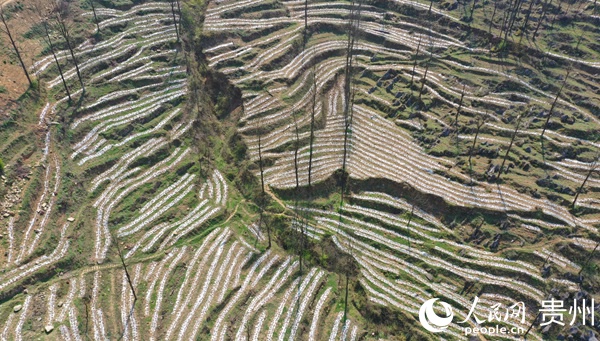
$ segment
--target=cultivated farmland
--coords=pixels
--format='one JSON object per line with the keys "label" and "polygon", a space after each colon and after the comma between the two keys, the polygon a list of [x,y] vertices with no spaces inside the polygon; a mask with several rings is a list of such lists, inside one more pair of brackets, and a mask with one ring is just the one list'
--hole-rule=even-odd
{"label": "cultivated farmland", "polygon": [[[528,330],[527,339],[543,340],[571,334],[588,341],[600,327],[600,315],[596,313],[596,324],[544,328],[536,315],[542,301],[555,297],[567,305],[575,298],[599,301],[600,228],[600,108],[598,46],[600,21],[595,1],[575,1],[365,1],[192,0],[179,2],[72,2],[58,6],[29,4],[38,21],[27,38],[47,46],[26,68],[33,81],[28,91],[0,118],[0,157],[3,162],[0,215],[0,340],[64,339],[69,340],[358,340],[467,339],[461,328],[478,325],[468,314],[476,296],[480,304],[471,312],[486,320],[497,302],[506,307],[520,300],[528,307],[524,320],[506,319],[500,325]],[[455,319],[442,334],[430,334],[419,325],[419,308],[432,297],[452,305]],[[522,339],[514,335],[497,335],[487,339]],[[7,24],[15,26],[14,8]]]}

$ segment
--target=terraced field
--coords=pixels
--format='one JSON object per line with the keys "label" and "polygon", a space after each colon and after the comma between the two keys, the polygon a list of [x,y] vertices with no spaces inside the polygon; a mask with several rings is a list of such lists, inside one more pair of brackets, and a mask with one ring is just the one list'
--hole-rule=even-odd
{"label": "terraced field", "polygon": [[[543,328],[536,314],[541,302],[550,298],[599,300],[600,176],[598,169],[600,120],[598,43],[600,22],[594,1],[521,2],[512,19],[512,2],[494,2],[338,1],[217,0],[177,2],[98,3],[92,14],[85,4],[72,4],[77,43],[72,52],[61,42],[53,55],[49,49],[30,68],[40,87],[27,92],[0,128],[0,155],[6,166],[2,188],[0,256],[0,340],[64,339],[69,340],[275,340],[467,339],[461,328],[478,325],[468,313],[476,296],[480,301],[473,313],[486,318],[496,302],[506,306],[522,300],[529,309],[524,320],[501,321],[501,325],[530,329],[527,339],[552,339],[567,333],[583,338],[600,331],[600,315],[596,312],[596,325]],[[418,323],[420,305],[433,297],[451,303],[456,317],[447,330],[437,335],[426,332]],[[486,339],[517,339],[521,337],[496,334]]]}

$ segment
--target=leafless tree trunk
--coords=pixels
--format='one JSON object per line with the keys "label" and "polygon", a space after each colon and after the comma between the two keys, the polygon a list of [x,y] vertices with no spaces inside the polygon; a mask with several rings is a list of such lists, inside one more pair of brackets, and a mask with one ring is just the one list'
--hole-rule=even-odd
{"label": "leafless tree trunk", "polygon": [[500,180],[501,175],[504,170],[504,166],[507,159],[508,155],[510,152],[513,144],[518,132],[522,119],[522,115],[517,116],[517,123],[516,121],[515,129],[512,135],[510,143],[503,159],[503,161],[500,167],[499,172],[497,179]]}
{"label": "leafless tree trunk", "polygon": [[567,72],[567,74],[553,102],[550,110],[546,120],[544,124],[540,138],[543,139],[543,137],[547,128],[549,122],[553,113],[553,111],[560,95],[569,77],[571,71],[570,67]]}
{"label": "leafless tree trunk", "polygon": [[127,280],[131,290],[134,297],[134,305],[137,300],[137,297],[135,289],[133,285],[133,281],[131,277],[124,259],[119,243],[119,239],[110,231],[110,233],[116,247],[118,256],[120,260],[123,269],[125,273],[126,277]]}
{"label": "leafless tree trunk", "polygon": [[532,39],[535,40],[536,38],[537,33],[542,23],[545,18],[546,13],[548,8],[552,1],[553,0],[546,0],[544,3],[541,14],[535,29],[532,36]]}
{"label": "leafless tree trunk", "polygon": [[410,230],[410,224],[412,220],[414,212],[415,206],[413,203],[411,210],[409,218],[407,225],[408,237],[408,241],[409,251],[411,248],[411,244],[410,237],[411,239]]}
{"label": "leafless tree trunk", "polygon": [[[176,31],[177,41],[178,42],[180,41],[180,37],[179,30],[177,22],[177,17],[175,8],[177,0],[171,0],[171,2],[170,2],[173,20],[173,23]],[[179,6],[178,3],[177,6]]]}
{"label": "leafless tree trunk", "polygon": [[491,19],[490,20],[490,24],[488,30],[488,34],[492,35],[491,34],[491,30],[497,9],[498,1],[494,1],[494,7]]}
{"label": "leafless tree trunk", "polygon": [[314,137],[315,123],[316,110],[317,100],[317,90],[316,71],[316,67],[313,67],[312,74],[312,86],[311,117],[310,129],[309,146],[309,154],[308,177],[308,190],[310,195],[312,188],[312,174],[313,152]]}
{"label": "leafless tree trunk", "polygon": [[345,117],[344,130],[343,158],[342,169],[343,172],[341,182],[341,203],[343,203],[346,190],[346,171],[348,151],[349,139],[349,134],[351,130],[353,114],[354,94],[354,90],[350,95],[351,97],[349,105],[350,105],[349,112],[348,116]]}
{"label": "leafless tree trunk", "polygon": [[463,102],[465,90],[466,84],[463,84],[459,105],[456,112],[454,126],[458,128],[458,121]]}
{"label": "leafless tree trunk", "polygon": [[344,136],[343,153],[341,189],[341,201],[343,204],[344,194],[346,190],[346,167],[348,151],[348,144],[349,140],[348,136],[350,132],[352,121],[352,109],[354,98],[354,93],[351,94],[351,86],[353,75],[353,56],[355,43],[358,38],[360,27],[362,4],[362,0],[358,0],[358,8],[353,0],[351,6],[348,29],[348,40],[346,53],[346,57],[344,87],[344,128]]}
{"label": "leafless tree trunk", "polygon": [[550,25],[550,29],[553,29],[554,24],[557,17],[562,11],[562,0],[559,0],[557,11],[555,12],[553,17],[552,18]]}
{"label": "leafless tree trunk", "polygon": [[[421,35],[419,38],[417,49],[416,52],[414,56],[415,61],[414,59],[413,67],[411,75],[411,80],[409,85],[409,89],[412,88],[413,83],[414,79],[415,71],[417,63],[418,55],[419,54],[422,37]],[[411,93],[412,95],[412,91],[411,89]]]}
{"label": "leafless tree trunk", "polygon": [[300,184],[299,179],[298,158],[298,153],[300,146],[299,129],[296,118],[293,113],[292,115],[294,120],[295,130],[295,134],[294,155],[294,166],[295,170],[296,190],[295,188],[296,194],[296,207],[298,206],[299,194]]}
{"label": "leafless tree trunk", "polygon": [[472,22],[477,0],[473,0],[473,1],[470,12],[469,18],[469,22]]}
{"label": "leafless tree trunk", "polygon": [[30,88],[33,84],[28,71],[25,65],[21,55],[14,39],[9,28],[6,18],[4,14],[4,10],[3,6],[0,5],[0,20],[1,20],[3,24],[5,29],[3,30],[6,35],[7,35],[9,39],[22,68],[23,71],[29,83]]}
{"label": "leafless tree trunk", "polygon": [[575,50],[576,53],[579,49],[580,44],[583,37],[583,33],[582,33],[579,38],[576,45]]}
{"label": "leafless tree trunk", "polygon": [[515,0],[515,4],[511,11],[511,17],[507,32],[508,35],[511,32],[513,27],[516,20],[519,16],[520,11],[523,1],[524,0]]}
{"label": "leafless tree trunk", "polygon": [[[263,221],[264,215],[264,203],[266,199],[266,196],[264,180],[264,171],[262,155],[261,137],[262,133],[259,133],[258,140],[259,167],[260,173],[261,188],[260,211],[259,225],[258,228],[260,230]],[[267,223],[268,245],[267,249],[271,249],[271,238],[270,227]]]}
{"label": "leafless tree trunk", "polygon": [[301,236],[298,242],[299,266],[300,276],[302,276],[303,270],[303,261],[305,233],[304,220],[303,222],[298,211],[300,192],[299,172],[298,161],[298,153],[300,146],[299,129],[296,118],[294,114],[292,114],[294,122],[295,130],[294,158],[295,178],[296,182],[295,195],[295,213],[300,225],[300,230]]}
{"label": "leafless tree trunk", "polygon": [[308,0],[305,0],[304,7],[304,41],[303,46],[305,47],[307,42],[308,36]]}
{"label": "leafless tree trunk", "polygon": [[530,0],[530,5],[527,11],[526,17],[523,24],[521,28],[521,35],[519,39],[519,44],[521,44],[521,42],[524,35],[525,37],[527,30],[527,25],[530,18],[533,6],[536,1],[534,0]]}
{"label": "leafless tree trunk", "polygon": [[358,9],[355,9],[355,1],[352,0],[348,28],[348,36],[346,52],[346,58],[344,74],[345,75],[344,82],[344,92],[345,96],[344,109],[344,116],[348,115],[350,95],[350,90],[352,81],[353,67],[353,56],[355,43],[358,37],[360,26],[362,4],[362,0],[358,0]]}
{"label": "leafless tree trunk", "polygon": [[94,18],[94,21],[96,25],[97,31],[96,33],[98,33],[100,32],[99,21],[97,15],[95,6],[94,1],[95,0],[89,0],[89,2],[91,6]]}
{"label": "leafless tree trunk", "polygon": [[46,37],[46,42],[47,42],[58,70],[65,90],[67,94],[69,101],[72,101],[71,95],[63,74],[62,68],[58,59],[55,53],[54,45],[53,44],[50,35],[48,25],[46,21],[43,21],[42,24],[43,25]]}
{"label": "leafless tree trunk", "polygon": [[472,153],[475,148],[478,136],[480,132],[481,127],[485,124],[485,120],[483,119],[481,119],[477,121],[477,128],[476,133],[474,137],[473,143],[469,151],[469,160],[468,158],[469,163],[471,163]]}
{"label": "leafless tree trunk", "polygon": [[419,95],[418,97],[419,101],[421,101],[422,95],[423,90],[426,83],[428,71],[431,61],[433,52],[433,48],[430,52],[430,56],[428,60],[427,61],[425,70],[424,75],[422,79],[421,86],[419,91]]}
{"label": "leafless tree trunk", "polygon": [[597,167],[597,160],[593,162],[584,180],[581,185],[578,189],[575,196],[573,201],[571,205],[572,208],[576,208],[575,207],[578,197],[583,189],[586,183],[593,172],[596,171]]}
{"label": "leafless tree trunk", "polygon": [[[133,282],[124,259],[122,251],[120,247],[119,240],[110,230],[109,232],[111,237],[115,244],[117,251],[117,253],[121,263],[121,265],[125,273],[126,279],[134,298],[131,309],[122,332],[118,340],[121,340],[123,337],[131,320],[131,317],[134,311],[137,300],[137,295],[134,287]],[[125,309],[125,307],[122,308]]]}
{"label": "leafless tree trunk", "polygon": [[82,92],[86,93],[85,92],[85,86],[82,78],[77,59],[74,52],[71,42],[70,31],[68,26],[66,22],[67,19],[61,8],[59,8],[58,5],[55,8],[56,15],[55,17],[57,25],[58,30],[61,35],[66,43],[73,61],[80,84],[82,88]]}
{"label": "leafless tree trunk", "polygon": [[542,313],[542,311],[539,311],[535,318],[530,325],[527,330],[523,337],[524,340],[527,340],[527,336],[535,323],[538,319],[539,317]]}
{"label": "leafless tree trunk", "polygon": [[510,7],[507,7],[503,12],[501,23],[500,32],[499,37],[503,39],[506,39],[504,38],[503,37],[504,33],[507,26],[508,21],[509,17],[509,13]]}

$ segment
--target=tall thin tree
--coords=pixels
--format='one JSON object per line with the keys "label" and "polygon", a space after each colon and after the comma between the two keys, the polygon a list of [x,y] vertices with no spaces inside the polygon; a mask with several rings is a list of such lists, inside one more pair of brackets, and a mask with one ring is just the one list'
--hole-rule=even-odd
{"label": "tall thin tree", "polygon": [[470,10],[470,14],[468,20],[470,22],[472,22],[474,13],[475,12],[476,4],[477,0],[473,0],[472,5]]}
{"label": "tall thin tree", "polygon": [[423,91],[427,80],[427,76],[430,65],[432,59],[433,53],[433,49],[431,49],[430,54],[430,56],[427,61],[425,70],[424,75],[421,81],[421,85],[419,91],[418,99],[421,100]]}
{"label": "tall thin tree", "polygon": [[469,150],[469,155],[468,159],[469,167],[469,172],[471,184],[473,183],[473,177],[472,158],[473,152],[474,152],[477,141],[477,139],[482,128],[486,121],[485,118],[479,118],[476,123],[476,132],[474,138],[473,143]]}
{"label": "tall thin tree", "polygon": [[532,39],[535,41],[537,34],[538,31],[541,25],[545,18],[546,13],[549,6],[552,2],[554,0],[546,0],[543,5],[542,8],[542,13],[541,13],[536,26],[532,35]]}
{"label": "tall thin tree", "polygon": [[491,30],[493,23],[497,10],[498,5],[498,1],[494,1],[494,7],[493,12],[491,17],[489,26],[488,30],[488,34],[491,35]]}
{"label": "tall thin tree", "polygon": [[44,29],[46,43],[47,43],[52,55],[60,75],[62,83],[70,103],[72,100],[71,95],[63,73],[62,67],[56,55],[53,43],[50,35],[49,28],[47,21],[43,20],[41,22]]}
{"label": "tall thin tree", "polygon": [[466,84],[463,84],[462,90],[461,92],[461,96],[459,101],[459,105],[456,112],[454,124],[455,127],[458,128],[458,121],[460,113],[462,108],[465,91]]}
{"label": "tall thin tree", "polygon": [[303,42],[303,46],[305,47],[307,42],[308,34],[308,0],[305,0],[304,5],[304,29],[303,38],[304,38]]}
{"label": "tall thin tree", "polygon": [[524,36],[525,36],[527,32],[527,27],[529,20],[531,16],[531,11],[532,13],[533,5],[537,2],[534,0],[530,0],[530,4],[528,9],[526,15],[523,25],[521,27],[520,31],[521,34],[519,39],[519,43],[520,45],[523,37]]}
{"label": "tall thin tree", "polygon": [[312,73],[311,99],[310,106],[310,124],[309,147],[309,153],[308,176],[308,190],[310,196],[312,189],[312,172],[314,148],[315,129],[316,121],[317,99],[317,87],[316,72],[316,68],[314,65],[311,73]]}
{"label": "tall thin tree", "polygon": [[592,173],[596,171],[598,166],[598,160],[596,159],[591,165],[585,178],[581,185],[578,189],[571,205],[572,208],[575,208],[576,203],[580,194],[585,186]]}
{"label": "tall thin tree", "polygon": [[566,84],[570,74],[571,70],[571,68],[569,68],[566,75],[565,79],[564,79],[560,88],[556,95],[556,96],[552,104],[543,127],[540,137],[542,140],[550,120],[553,114],[553,111],[555,107],[565,85]]}
{"label": "tall thin tree", "polygon": [[497,179],[500,180],[502,173],[504,170],[504,166],[509,154],[511,150],[515,139],[518,133],[523,116],[524,115],[519,115],[517,118],[514,131],[513,132],[508,148],[504,156],[503,161],[500,167],[499,172]]}
{"label": "tall thin tree", "polygon": [[[410,83],[409,85],[409,89],[412,88],[413,83],[414,79],[415,71],[417,63],[418,56],[420,49],[422,38],[422,34],[421,36],[420,34],[416,52],[414,56],[414,61],[412,70]],[[412,94],[412,89],[411,92]]]}
{"label": "tall thin tree", "polygon": [[180,36],[177,18],[176,11],[176,6],[178,6],[178,1],[176,0],[171,0],[170,3],[173,21],[176,33],[177,41],[178,43],[180,40]]}
{"label": "tall thin tree", "polygon": [[54,14],[57,29],[65,41],[75,66],[77,76],[79,80],[83,92],[85,93],[85,87],[82,76],[80,71],[79,64],[72,45],[72,40],[70,34],[70,27],[68,23],[70,16],[69,3],[65,1],[58,1],[56,4],[54,9],[55,15]]}
{"label": "tall thin tree", "polygon": [[95,3],[94,5],[95,0],[89,0],[89,2],[91,6],[93,14],[95,24],[97,29],[96,33],[99,33],[100,31],[99,23],[99,19],[98,19],[96,10]]}
{"label": "tall thin tree", "polygon": [[[258,146],[259,166],[261,186],[260,210],[259,220],[259,224],[258,229],[260,230],[263,223],[264,215],[264,206],[266,199],[266,195],[264,179],[264,172],[262,152],[262,145],[261,141],[262,137],[262,132],[259,132],[258,139]],[[271,249],[271,233],[269,224],[267,224],[268,245],[267,249]]]}
{"label": "tall thin tree", "polygon": [[346,60],[344,74],[344,106],[343,110],[344,122],[344,136],[343,149],[342,172],[343,172],[341,182],[341,203],[343,203],[344,198],[344,194],[346,190],[346,171],[350,130],[351,130],[353,112],[352,108],[354,100],[354,95],[351,91],[353,72],[353,57],[355,44],[358,38],[360,27],[362,4],[362,0],[358,0],[358,6],[356,6],[356,2],[353,0],[351,5],[348,28],[348,36],[346,52]]}

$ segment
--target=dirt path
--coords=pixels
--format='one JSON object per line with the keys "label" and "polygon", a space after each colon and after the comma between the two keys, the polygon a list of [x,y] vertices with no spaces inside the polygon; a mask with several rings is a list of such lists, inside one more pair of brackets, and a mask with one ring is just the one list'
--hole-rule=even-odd
{"label": "dirt path", "polygon": [[265,186],[265,192],[269,194],[278,204],[284,208],[284,210],[288,210],[287,206],[272,192],[270,186],[266,185],[268,186]]}
{"label": "dirt path", "polygon": [[237,212],[238,208],[241,203],[242,202],[238,202],[238,203],[235,208],[234,210],[226,220],[224,223],[225,223],[229,222],[232,218]]}

